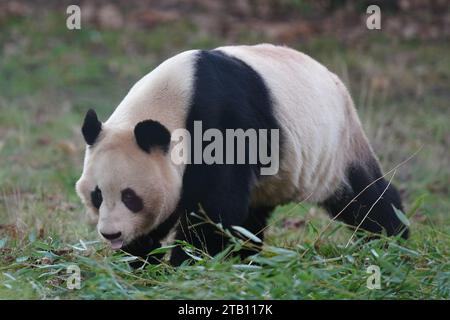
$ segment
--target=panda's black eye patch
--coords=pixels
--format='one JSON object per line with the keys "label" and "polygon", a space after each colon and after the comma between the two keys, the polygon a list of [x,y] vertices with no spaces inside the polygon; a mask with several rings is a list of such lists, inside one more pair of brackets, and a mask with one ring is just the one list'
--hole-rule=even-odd
{"label": "panda's black eye patch", "polygon": [[143,207],[143,202],[141,198],[135,193],[135,191],[130,188],[127,188],[123,190],[122,189],[121,196],[122,201],[127,208],[131,211],[135,213],[136,213],[142,210],[144,206]]}
{"label": "panda's black eye patch", "polygon": [[99,209],[101,205],[103,200],[102,195],[102,193],[98,186],[96,186],[95,190],[91,192],[91,201],[93,206],[97,209]]}

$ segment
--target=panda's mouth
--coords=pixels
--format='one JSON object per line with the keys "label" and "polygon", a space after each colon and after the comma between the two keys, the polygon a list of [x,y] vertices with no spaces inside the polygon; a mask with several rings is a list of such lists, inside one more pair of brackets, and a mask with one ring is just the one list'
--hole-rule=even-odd
{"label": "panda's mouth", "polygon": [[110,243],[111,247],[113,250],[117,250],[121,249],[124,243],[124,241],[120,239],[114,239],[116,240],[111,240]]}

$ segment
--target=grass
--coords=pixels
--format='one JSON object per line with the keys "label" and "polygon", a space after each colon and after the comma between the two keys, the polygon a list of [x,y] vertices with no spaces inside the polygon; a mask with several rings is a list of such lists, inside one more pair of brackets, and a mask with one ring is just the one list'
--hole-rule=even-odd
{"label": "grass", "polygon": [[[342,77],[351,90],[367,133],[386,171],[418,152],[397,170],[394,179],[403,196],[413,235],[407,242],[384,238],[369,243],[356,240],[345,246],[352,233],[340,223],[333,222],[326,232],[320,233],[330,221],[320,209],[310,204],[290,204],[278,208],[272,218],[265,250],[250,263],[233,259],[203,257],[193,266],[184,266],[175,270],[164,264],[134,271],[128,267],[129,256],[112,253],[99,242],[93,226],[89,224],[74,190],[74,184],[81,173],[84,146],[79,130],[82,117],[87,108],[95,108],[104,120],[109,115],[134,82],[166,58],[185,49],[200,47],[209,48],[223,44],[220,39],[206,36],[186,21],[161,26],[151,30],[98,31],[87,27],[79,31],[68,31],[59,17],[50,14],[41,19],[14,18],[3,22],[0,38],[3,48],[0,60],[0,194],[0,298],[21,299],[175,299],[179,298],[202,299],[446,299],[450,299],[450,191],[449,127],[450,47],[449,42],[391,41],[378,34],[368,34],[362,43],[348,46],[326,37],[289,45],[312,55]],[[66,285],[67,266],[78,264],[82,273],[81,290],[69,290]],[[381,271],[381,290],[369,290],[366,286],[368,265],[378,265]],[[239,42],[271,41],[263,35],[240,33]]]}

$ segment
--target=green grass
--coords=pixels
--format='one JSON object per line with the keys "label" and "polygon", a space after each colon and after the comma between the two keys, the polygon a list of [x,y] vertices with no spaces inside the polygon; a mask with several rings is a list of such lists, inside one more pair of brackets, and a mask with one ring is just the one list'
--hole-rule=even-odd
{"label": "green grass", "polygon": [[[407,242],[384,238],[370,243],[354,241],[346,246],[352,232],[336,221],[322,234],[330,219],[318,208],[308,204],[292,204],[277,208],[268,231],[266,249],[250,263],[233,259],[203,258],[195,265],[174,269],[164,264],[134,271],[129,268],[126,255],[111,252],[98,242],[94,227],[88,223],[73,187],[81,172],[84,145],[79,130],[83,112],[94,107],[105,120],[134,82],[166,58],[185,49],[223,45],[220,39],[206,36],[184,21],[148,30],[97,31],[86,26],[81,32],[64,29],[64,21],[52,15],[40,19],[11,19],[3,22],[0,40],[4,47],[0,60],[0,213],[0,298],[61,299],[93,298],[160,299],[188,298],[239,299],[397,299],[450,298],[450,191],[450,128],[449,124],[450,44],[443,42],[393,42],[387,45],[384,36],[368,34],[363,44],[347,46],[327,37],[290,45],[315,57],[344,79],[351,91],[366,131],[386,171],[418,152],[396,171],[394,181],[402,193],[411,225],[412,237]],[[81,290],[67,290],[67,265],[78,264],[82,273]],[[369,290],[366,286],[368,265],[378,265],[381,270],[381,290]],[[242,32],[236,37],[242,43],[272,40],[262,35]]]}

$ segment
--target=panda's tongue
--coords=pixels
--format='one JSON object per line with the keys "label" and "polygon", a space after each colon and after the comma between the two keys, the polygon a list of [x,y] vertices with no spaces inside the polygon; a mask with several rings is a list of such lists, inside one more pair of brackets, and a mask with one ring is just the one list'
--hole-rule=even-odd
{"label": "panda's tongue", "polygon": [[115,240],[111,241],[111,248],[115,250],[117,250],[121,248],[123,244],[123,240]]}

